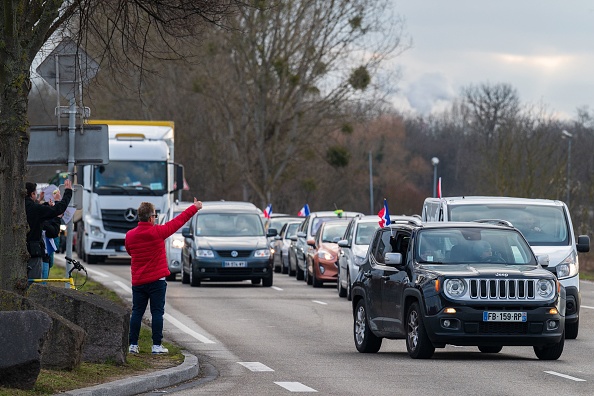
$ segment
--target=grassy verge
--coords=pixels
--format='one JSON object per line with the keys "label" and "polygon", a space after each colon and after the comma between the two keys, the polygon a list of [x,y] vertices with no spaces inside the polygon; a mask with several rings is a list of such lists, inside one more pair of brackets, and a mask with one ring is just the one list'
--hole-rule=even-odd
{"label": "grassy verge", "polygon": [[[139,344],[140,354],[128,354],[126,363],[122,365],[108,362],[103,364],[83,363],[76,369],[72,371],[47,370],[42,369],[33,389],[27,391],[0,387],[0,396],[16,396],[51,395],[70,390],[83,388],[153,371],[174,367],[182,363],[184,358],[180,348],[176,345],[166,342],[162,342],[169,350],[169,354],[163,355],[152,355],[151,350],[152,342],[150,328],[143,326],[140,333]],[[100,284],[89,280],[80,291],[100,296],[125,305],[128,304],[119,298],[117,294]],[[54,266],[51,270],[50,278],[60,278],[66,276],[63,268]],[[57,287],[65,287],[60,283],[53,283]]]}

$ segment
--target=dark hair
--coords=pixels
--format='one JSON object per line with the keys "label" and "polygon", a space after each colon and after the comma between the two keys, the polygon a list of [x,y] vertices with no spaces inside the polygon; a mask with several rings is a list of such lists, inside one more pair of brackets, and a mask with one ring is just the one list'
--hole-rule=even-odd
{"label": "dark hair", "polygon": [[25,186],[27,191],[27,196],[31,196],[31,194],[37,190],[37,184],[32,182],[26,182]]}
{"label": "dark hair", "polygon": [[155,211],[154,205],[152,203],[148,202],[142,202],[139,207],[137,212],[139,221],[148,222],[150,218]]}

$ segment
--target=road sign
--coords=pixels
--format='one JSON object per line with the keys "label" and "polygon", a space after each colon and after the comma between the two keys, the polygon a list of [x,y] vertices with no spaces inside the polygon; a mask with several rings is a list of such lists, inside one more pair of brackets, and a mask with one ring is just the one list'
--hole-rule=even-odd
{"label": "road sign", "polygon": [[[27,165],[61,165],[68,164],[69,152],[69,127],[63,126],[59,132],[57,126],[53,125],[49,126],[32,126],[30,129],[30,140],[28,148],[28,152]],[[74,155],[75,165],[97,165],[109,163],[109,154],[108,129],[107,125],[85,125],[83,130],[80,126],[76,126]]]}

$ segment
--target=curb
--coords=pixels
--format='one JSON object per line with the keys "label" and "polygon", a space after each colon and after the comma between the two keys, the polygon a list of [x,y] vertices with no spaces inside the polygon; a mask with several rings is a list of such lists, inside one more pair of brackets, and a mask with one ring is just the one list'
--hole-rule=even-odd
{"label": "curb", "polygon": [[183,350],[182,352],[185,358],[183,363],[176,367],[115,381],[94,386],[60,393],[60,395],[95,396],[111,395],[122,396],[130,396],[168,387],[191,379],[197,376],[199,372],[199,363],[197,357]]}

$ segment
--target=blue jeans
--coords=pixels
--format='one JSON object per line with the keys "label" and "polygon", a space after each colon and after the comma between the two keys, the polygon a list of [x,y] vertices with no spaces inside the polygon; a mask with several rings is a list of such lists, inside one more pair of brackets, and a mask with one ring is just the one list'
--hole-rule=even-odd
{"label": "blue jeans", "polygon": [[132,286],[132,300],[133,304],[130,324],[129,343],[137,345],[143,316],[150,299],[150,308],[152,319],[152,335],[153,345],[160,345],[163,337],[163,319],[167,284],[165,280],[159,280],[154,282],[138,286]]}

